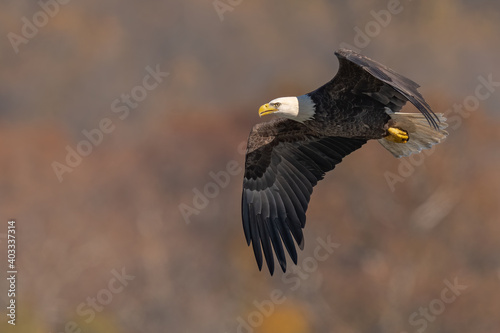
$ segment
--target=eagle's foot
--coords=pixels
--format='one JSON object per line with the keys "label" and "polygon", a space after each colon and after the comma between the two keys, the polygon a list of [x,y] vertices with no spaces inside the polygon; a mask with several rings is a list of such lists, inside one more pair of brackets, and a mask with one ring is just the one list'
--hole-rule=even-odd
{"label": "eagle's foot", "polygon": [[391,141],[397,143],[404,143],[408,142],[409,138],[408,131],[393,127],[389,127],[387,130],[387,134],[388,133],[385,137],[386,140]]}

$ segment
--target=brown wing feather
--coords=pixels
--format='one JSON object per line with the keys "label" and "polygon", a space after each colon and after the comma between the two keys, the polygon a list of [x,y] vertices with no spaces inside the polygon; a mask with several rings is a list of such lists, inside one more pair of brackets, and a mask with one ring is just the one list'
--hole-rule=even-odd
{"label": "brown wing feather", "polygon": [[404,104],[409,101],[423,114],[431,126],[437,129],[439,120],[423,97],[418,91],[418,84],[389,68],[369,58],[347,49],[340,49],[335,53],[340,62],[339,71],[332,81],[328,83],[330,89],[340,92],[347,90],[357,94],[363,94],[371,97],[385,105],[395,112],[400,111]]}
{"label": "brown wing feather", "polygon": [[287,269],[283,243],[294,263],[298,262],[294,240],[303,249],[303,238],[302,229],[305,225],[306,219],[305,215],[313,188],[324,176],[326,172],[331,170],[347,155],[362,146],[367,140],[336,137],[320,137],[300,123],[285,119],[279,119],[270,122],[257,124],[250,133],[246,158],[242,200],[242,216],[245,235],[248,244],[252,243],[259,270],[263,262],[263,253],[271,275],[274,271],[274,263],[273,248],[283,272]]}

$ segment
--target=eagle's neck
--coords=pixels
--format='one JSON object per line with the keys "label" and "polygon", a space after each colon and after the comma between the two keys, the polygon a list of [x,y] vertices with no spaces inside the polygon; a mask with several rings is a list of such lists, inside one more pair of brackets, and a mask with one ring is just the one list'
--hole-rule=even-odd
{"label": "eagle's neck", "polygon": [[303,122],[314,118],[316,107],[315,109],[315,104],[312,100],[309,95],[305,94],[297,97],[298,103],[298,111],[294,120],[301,122]]}

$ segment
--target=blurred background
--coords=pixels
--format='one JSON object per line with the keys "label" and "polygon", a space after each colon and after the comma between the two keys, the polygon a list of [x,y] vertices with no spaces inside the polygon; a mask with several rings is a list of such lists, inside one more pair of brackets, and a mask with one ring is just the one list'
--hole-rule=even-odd
{"label": "blurred background", "polygon": [[[500,328],[500,161],[499,138],[500,77],[499,58],[500,4],[496,1],[416,1],[406,0],[354,1],[146,1],[140,2],[43,0],[39,1],[5,1],[0,4],[0,222],[0,296],[1,332],[423,332],[498,332]],[[245,244],[240,215],[240,198],[244,157],[242,147],[252,126],[259,121],[258,106],[278,96],[299,95],[313,90],[334,77],[339,65],[333,52],[342,46],[353,48],[415,80],[434,111],[449,116],[449,139],[427,153],[398,161],[375,141],[349,156],[315,188],[309,208],[304,250],[287,274],[259,272],[251,249]],[[16,326],[7,324],[7,220],[16,219],[17,255]],[[330,241],[335,247],[320,247]]]}

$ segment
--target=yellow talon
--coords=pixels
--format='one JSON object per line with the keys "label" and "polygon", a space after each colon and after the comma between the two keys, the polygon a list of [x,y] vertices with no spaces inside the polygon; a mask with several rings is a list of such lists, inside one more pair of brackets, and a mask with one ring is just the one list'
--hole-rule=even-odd
{"label": "yellow talon", "polygon": [[391,127],[387,129],[388,135],[384,137],[386,140],[391,141],[397,143],[404,143],[408,142],[409,138],[408,132],[399,128]]}

